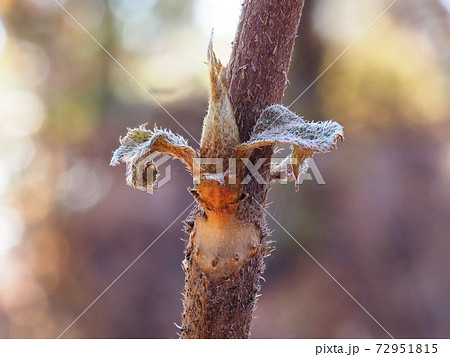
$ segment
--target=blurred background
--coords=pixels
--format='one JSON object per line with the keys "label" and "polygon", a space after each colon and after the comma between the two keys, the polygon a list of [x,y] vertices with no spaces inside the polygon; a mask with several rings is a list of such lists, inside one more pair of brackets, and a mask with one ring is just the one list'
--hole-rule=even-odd
{"label": "blurred background", "polygon": [[[109,167],[109,160],[126,128],[144,123],[157,124],[184,135],[195,148],[197,144],[52,0],[0,0],[0,338],[55,338],[193,201],[186,189],[193,182],[179,161],[171,165],[172,180],[152,196],[124,185],[125,166]],[[313,174],[294,195],[292,185],[274,185],[270,191],[270,212],[396,338],[450,338],[450,0],[400,0],[314,85],[290,108],[311,120],[335,119],[345,126],[346,139],[338,151],[314,158],[326,185],[318,185]],[[62,5],[198,140],[207,106],[208,78],[205,62],[209,34],[214,26],[216,53],[227,63],[240,9],[240,1],[188,0],[60,0]],[[331,280],[269,217],[276,251],[269,257],[252,331],[252,338],[386,338],[386,333]],[[180,218],[63,336],[75,338],[176,338],[182,307],[184,235]],[[316,0],[306,1],[293,58],[285,104],[290,104],[392,1]]]}

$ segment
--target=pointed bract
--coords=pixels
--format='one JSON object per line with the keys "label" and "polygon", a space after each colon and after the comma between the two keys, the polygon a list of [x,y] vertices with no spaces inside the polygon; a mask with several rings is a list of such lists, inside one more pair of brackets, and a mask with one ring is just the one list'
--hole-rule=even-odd
{"label": "pointed bract", "polygon": [[216,57],[212,45],[212,37],[208,49],[207,62],[209,70],[211,83],[209,105],[207,114],[204,118],[201,139],[200,157],[205,158],[216,158],[229,159],[234,153],[234,148],[240,143],[238,130],[231,103],[228,94],[228,88],[226,80],[226,69]]}

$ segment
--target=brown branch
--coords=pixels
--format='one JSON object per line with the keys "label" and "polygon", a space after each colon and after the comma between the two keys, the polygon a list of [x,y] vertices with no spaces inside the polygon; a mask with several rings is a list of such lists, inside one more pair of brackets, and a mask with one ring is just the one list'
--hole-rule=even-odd
{"label": "brown branch", "polygon": [[[266,240],[267,233],[264,213],[260,206],[254,202],[252,197],[264,206],[269,185],[258,184],[253,178],[244,188],[245,193],[242,200],[225,229],[214,227],[213,216],[208,217],[203,211],[193,212],[187,220],[189,240],[183,265],[186,276],[186,283],[184,291],[184,309],[182,320],[181,338],[248,338],[252,317],[260,287],[260,278],[264,268],[264,259],[269,250]],[[304,0],[246,0],[243,6],[227,74],[229,93],[242,141],[249,138],[251,130],[262,111],[271,104],[281,103],[284,93],[290,61]],[[202,249],[196,249],[196,244],[217,244],[216,248],[221,256],[225,256],[231,240],[235,240],[243,248],[238,251],[246,254],[242,257],[239,253],[232,257],[233,261],[223,262],[228,269],[215,265],[218,261],[213,261],[211,267],[205,268],[198,264],[202,259]],[[269,160],[273,150],[271,145],[259,150],[251,159],[262,157],[267,159],[261,170],[262,176],[269,182]],[[202,232],[202,228],[206,221],[211,225],[208,232]],[[224,216],[215,219],[220,222]]]}
{"label": "brown branch", "polygon": [[[296,36],[305,0],[265,0],[253,1],[249,0],[244,3],[234,43],[227,74],[229,86],[229,94],[242,141],[246,141],[250,136],[253,126],[263,110],[270,105],[282,102],[287,82],[287,77]],[[257,200],[260,205],[265,206],[268,189],[268,185],[260,185],[253,179],[245,186],[245,191],[248,196]],[[261,149],[250,157],[251,161],[255,163],[258,158],[267,158],[260,171],[266,182],[270,181],[270,158],[273,153],[273,147],[269,146]],[[242,215],[253,216],[261,228],[265,225],[264,216],[260,206],[251,201],[245,203],[241,208]]]}
{"label": "brown branch", "polygon": [[287,83],[287,77],[297,31],[303,7],[304,0],[261,0],[257,1],[248,1],[244,3],[234,43],[228,70],[229,95],[235,111],[235,115],[243,142],[248,139],[252,128],[262,111],[269,105],[281,103]]}

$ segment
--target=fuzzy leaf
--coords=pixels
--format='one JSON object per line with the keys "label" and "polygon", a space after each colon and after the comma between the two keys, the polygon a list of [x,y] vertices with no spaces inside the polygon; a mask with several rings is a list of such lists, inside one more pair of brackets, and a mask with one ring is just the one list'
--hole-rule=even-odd
{"label": "fuzzy leaf", "polygon": [[341,125],[333,121],[315,122],[308,122],[285,107],[281,105],[272,105],[265,109],[256,123],[253,129],[250,139],[236,148],[236,155],[238,158],[249,157],[253,150],[265,146],[279,144],[292,144],[292,150],[291,157],[294,161],[292,165],[293,174],[296,180],[303,167],[305,160],[317,152],[327,152],[336,148],[337,141],[343,138],[343,129]]}
{"label": "fuzzy leaf", "polygon": [[[166,154],[171,155],[183,162],[192,174],[193,159],[197,157],[197,152],[187,144],[187,140],[181,136],[173,133],[169,130],[163,129],[158,129],[155,127],[153,131],[146,129],[144,124],[138,128],[132,129],[128,129],[128,133],[124,138],[120,138],[120,146],[113,154],[110,165],[115,166],[121,163],[127,163],[127,168],[126,181],[128,185],[145,191],[149,188],[152,188],[158,174],[156,165],[152,160],[160,154]],[[151,170],[150,177],[148,173],[149,168]]]}

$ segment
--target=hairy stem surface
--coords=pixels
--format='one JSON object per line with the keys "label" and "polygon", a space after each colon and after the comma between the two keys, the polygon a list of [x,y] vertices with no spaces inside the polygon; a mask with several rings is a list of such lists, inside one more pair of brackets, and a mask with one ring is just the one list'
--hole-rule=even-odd
{"label": "hairy stem surface", "polygon": [[[267,184],[258,184],[253,178],[245,185],[242,200],[236,207],[227,208],[213,219],[199,207],[190,216],[186,221],[189,238],[183,267],[186,275],[185,283],[181,338],[248,338],[253,313],[260,288],[260,278],[264,268],[264,259],[269,250],[266,238],[267,234],[264,211],[254,200],[265,206],[268,188]],[[265,108],[272,104],[281,103],[287,83],[287,76],[297,30],[300,20],[304,0],[246,0],[243,5],[240,19],[227,72],[228,92],[235,115],[241,141],[247,140],[257,119]],[[269,163],[273,150],[271,145],[258,150],[249,158],[254,162],[261,157],[267,159],[260,171],[262,177],[268,182]],[[218,258],[210,258],[213,250]]]}

